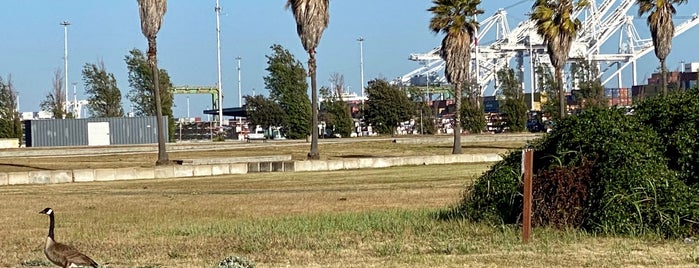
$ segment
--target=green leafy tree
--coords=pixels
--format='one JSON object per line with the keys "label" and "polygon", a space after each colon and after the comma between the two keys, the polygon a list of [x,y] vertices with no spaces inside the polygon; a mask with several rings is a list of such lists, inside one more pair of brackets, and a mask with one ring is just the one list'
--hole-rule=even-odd
{"label": "green leafy tree", "polygon": [[471,133],[481,133],[485,128],[487,123],[484,112],[483,107],[474,105],[469,101],[464,104],[461,108],[460,113],[460,119],[464,129],[465,130]]}
{"label": "green leafy tree", "polygon": [[22,137],[22,133],[20,117],[18,110],[17,96],[17,92],[14,88],[11,76],[8,76],[7,81],[4,81],[0,76],[0,138],[15,138],[19,139]]}
{"label": "green leafy tree", "polygon": [[[479,26],[478,22],[473,18],[475,15],[482,14],[484,11],[478,8],[482,0],[433,0],[433,6],[427,10],[434,15],[430,21],[429,28],[436,34],[443,32],[445,36],[442,41],[440,53],[441,58],[445,61],[445,74],[447,81],[454,86],[456,111],[460,111],[462,104],[462,90],[465,82],[469,80],[470,72],[469,66],[471,59],[470,52],[475,33]],[[452,154],[462,154],[461,139],[461,113],[455,112],[454,140]],[[474,91],[469,94],[472,106],[479,107],[479,101]],[[472,87],[471,90],[478,90],[477,87]]]}
{"label": "green leafy tree", "polygon": [[268,75],[264,77],[265,86],[270,91],[270,98],[280,105],[286,115],[286,119],[282,126],[286,136],[292,139],[302,139],[311,133],[311,106],[307,92],[308,85],[306,79],[306,72],[301,62],[296,59],[288,50],[276,44],[271,46],[273,53],[267,56],[268,67],[266,68]]}
{"label": "green leafy tree", "polygon": [[285,120],[286,114],[279,104],[272,100],[261,95],[249,96],[244,96],[245,102],[245,107],[247,118],[253,126],[258,125],[266,129],[273,126],[281,126]]}
{"label": "green leafy tree", "polygon": [[582,108],[597,107],[607,107],[607,99],[604,93],[604,87],[600,78],[599,77],[599,70],[594,66],[585,60],[578,60],[572,67],[572,72],[577,81],[577,86],[579,90],[576,94],[576,98],[580,101]]}
{"label": "green leafy tree", "polygon": [[535,0],[530,17],[536,24],[535,28],[538,34],[543,37],[546,45],[550,60],[555,70],[556,89],[559,99],[559,117],[562,118],[566,116],[566,101],[565,90],[563,80],[563,70],[567,62],[572,44],[578,32],[582,27],[582,22],[578,19],[573,17],[574,12],[579,9],[589,5],[588,0],[580,0],[574,4],[572,0]]}
{"label": "green leafy tree", "polygon": [[409,120],[414,113],[413,109],[414,105],[409,99],[407,95],[397,87],[389,84],[386,80],[378,79],[369,82],[366,91],[368,95],[368,99],[365,113],[365,117],[368,123],[372,124],[377,133],[395,135],[397,125],[402,122]]}
{"label": "green leafy tree", "polygon": [[499,71],[497,74],[504,99],[501,102],[500,108],[505,125],[513,132],[521,132],[526,130],[527,112],[527,108],[521,82],[515,75],[514,70],[507,68]]}
{"label": "green leafy tree", "polygon": [[318,148],[318,107],[317,103],[318,99],[316,80],[316,60],[315,56],[317,47],[324,31],[327,28],[329,20],[329,0],[287,0],[286,7],[291,9],[296,21],[297,27],[297,33],[305,50],[309,54],[308,67],[311,80],[312,104],[312,126],[311,148],[307,158],[311,159],[320,159]]}
{"label": "green leafy tree", "polygon": [[[326,87],[322,87],[320,90],[320,94],[323,100],[320,107],[319,120],[326,122],[326,128],[330,128],[333,133],[339,134],[344,137],[349,137],[353,131],[354,123],[347,103],[342,100],[341,95],[332,94],[330,89]],[[335,92],[341,92],[340,90]]]}
{"label": "green leafy tree", "polygon": [[54,77],[52,81],[52,90],[47,94],[45,98],[40,104],[41,110],[51,113],[54,119],[74,118],[73,113],[69,112],[67,108],[64,92],[63,83],[63,78],[59,69],[54,72]]}
{"label": "green leafy tree", "polygon": [[675,32],[675,28],[672,18],[676,11],[674,5],[686,4],[689,0],[635,0],[639,6],[639,16],[650,13],[647,19],[647,23],[650,29],[652,39],[654,47],[654,51],[661,64],[662,84],[663,96],[667,96],[668,92],[667,81],[667,76],[666,59],[671,50],[672,42]]}
{"label": "green leafy tree", "polygon": [[[155,91],[153,86],[154,80],[153,72],[143,52],[137,49],[132,49],[125,58],[128,72],[128,79],[131,89],[126,96],[134,106],[136,116],[157,116],[157,109],[154,93]],[[172,86],[167,70],[161,69],[159,71],[158,80],[161,104],[162,115],[168,117],[169,140],[174,141],[175,125],[172,109],[174,97],[171,90]]]}
{"label": "green leafy tree", "polygon": [[548,116],[550,120],[555,120],[559,119],[560,112],[559,105],[561,103],[552,98],[553,96],[557,96],[557,88],[555,79],[550,69],[543,65],[539,65],[536,69],[537,77],[537,85],[539,85],[539,90],[542,94],[542,99],[546,97],[545,101],[542,101],[541,108],[543,114]]}
{"label": "green leafy tree", "polygon": [[[165,99],[161,96],[171,94],[170,91],[171,86],[160,88],[159,76],[160,70],[157,66],[157,47],[156,42],[157,34],[161,27],[163,18],[167,9],[167,0],[138,0],[140,21],[141,21],[141,30],[148,43],[148,57],[147,62],[151,70],[152,78],[151,83],[155,106],[155,114],[157,118],[158,148],[158,158],[155,165],[164,165],[169,164],[169,161],[165,146],[165,142],[164,127],[161,119],[163,115],[168,116],[169,122],[170,141],[174,140],[174,119],[172,116],[172,98],[170,98],[170,107],[164,108]],[[163,112],[164,109],[169,110],[169,115]],[[165,94],[161,91],[165,89]]]}
{"label": "green leafy tree", "polygon": [[92,117],[124,117],[124,112],[122,106],[122,96],[113,73],[108,73],[103,61],[100,61],[96,64],[86,63],[83,67],[82,74],[88,102],[88,106]]}

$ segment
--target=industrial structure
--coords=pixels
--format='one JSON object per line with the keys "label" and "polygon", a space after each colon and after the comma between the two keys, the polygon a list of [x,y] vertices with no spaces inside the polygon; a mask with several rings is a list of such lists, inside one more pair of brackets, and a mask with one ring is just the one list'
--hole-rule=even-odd
{"label": "industrial structure", "polygon": [[[587,60],[599,68],[601,81],[605,86],[616,79],[618,89],[623,87],[622,74],[631,65],[632,82],[635,86],[638,81],[636,61],[653,50],[652,38],[642,38],[634,24],[635,0],[604,0],[602,1],[590,1],[590,5],[575,13],[575,17],[581,20],[583,26],[571,48],[569,61]],[[481,96],[496,95],[496,72],[511,65],[517,72],[523,88],[528,88],[527,92],[536,92],[537,87],[535,73],[537,66],[551,66],[543,39],[536,33],[535,24],[532,20],[521,21],[511,30],[507,9],[529,1],[520,1],[507,8],[497,10],[492,16],[480,21],[480,31],[476,34],[472,49],[472,76],[480,90]],[[430,82],[434,85],[447,85],[443,73],[445,64],[439,55],[440,48],[438,47],[426,53],[411,54],[409,59],[421,63],[421,67],[397,78],[392,82],[397,85],[426,87],[429,91]],[[675,38],[699,24],[699,17],[695,15],[675,25]],[[529,75],[529,86],[525,85],[525,65],[528,65]],[[610,41],[618,36],[618,45]],[[478,42],[485,39],[495,40],[491,42]],[[571,82],[570,75],[566,75],[567,83]]]}

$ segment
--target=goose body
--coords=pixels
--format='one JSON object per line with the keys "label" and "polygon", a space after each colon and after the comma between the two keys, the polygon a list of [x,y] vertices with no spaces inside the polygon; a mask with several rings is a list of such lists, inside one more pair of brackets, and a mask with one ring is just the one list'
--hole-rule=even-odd
{"label": "goose body", "polygon": [[44,251],[47,258],[53,263],[61,267],[67,268],[68,267],[99,267],[96,262],[73,247],[68,245],[56,242],[54,236],[54,228],[55,224],[54,213],[51,208],[46,208],[39,213],[48,215],[50,219],[49,232],[46,241]]}

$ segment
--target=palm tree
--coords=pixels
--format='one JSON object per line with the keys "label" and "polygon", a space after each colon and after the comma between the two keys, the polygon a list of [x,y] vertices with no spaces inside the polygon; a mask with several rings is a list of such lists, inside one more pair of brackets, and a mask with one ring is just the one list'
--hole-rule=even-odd
{"label": "palm tree", "polygon": [[574,11],[589,4],[587,0],[580,0],[575,4],[570,0],[535,0],[530,18],[535,23],[537,33],[543,37],[546,44],[550,60],[555,70],[556,91],[559,93],[559,105],[560,119],[566,116],[566,103],[565,92],[562,73],[567,61],[572,44],[578,32],[582,26],[581,21],[573,16]]}
{"label": "palm tree", "polygon": [[159,85],[159,70],[157,66],[157,49],[156,42],[157,34],[161,26],[163,17],[167,9],[167,0],[138,0],[142,32],[148,42],[147,58],[153,74],[153,91],[155,97],[157,121],[158,145],[158,158],[155,165],[164,165],[169,164],[169,161],[165,146],[165,141],[164,124],[162,120],[162,106]]}
{"label": "palm tree", "polygon": [[[477,9],[482,0],[433,0],[434,5],[427,10],[433,13],[434,17],[430,21],[429,28],[436,34],[441,32],[445,34],[441,46],[440,55],[446,64],[445,69],[446,80],[454,86],[456,111],[455,116],[454,137],[452,154],[462,154],[461,139],[461,114],[462,90],[466,81],[468,81],[470,76],[471,46],[476,32],[479,26],[478,22],[473,19],[473,16],[483,13],[483,10]],[[471,97],[471,103],[475,105],[478,100]],[[471,91],[478,90],[477,87]],[[475,96],[472,91],[471,96]]]}
{"label": "palm tree", "polygon": [[290,8],[295,18],[297,26],[297,32],[304,48],[309,55],[308,66],[311,82],[312,98],[311,102],[312,106],[312,126],[311,149],[308,155],[308,159],[320,159],[318,148],[318,103],[316,77],[316,58],[315,60],[316,49],[324,31],[327,28],[329,20],[329,0],[288,0],[286,4],[286,8]]}
{"label": "palm tree", "polygon": [[647,21],[647,23],[650,28],[652,38],[656,57],[660,60],[661,66],[663,96],[667,96],[668,92],[667,83],[667,79],[666,58],[669,54],[671,50],[673,36],[675,31],[672,19],[673,15],[677,12],[673,4],[684,4],[688,2],[688,0],[637,0],[637,4],[639,5],[639,16],[642,16],[646,13],[650,12]]}

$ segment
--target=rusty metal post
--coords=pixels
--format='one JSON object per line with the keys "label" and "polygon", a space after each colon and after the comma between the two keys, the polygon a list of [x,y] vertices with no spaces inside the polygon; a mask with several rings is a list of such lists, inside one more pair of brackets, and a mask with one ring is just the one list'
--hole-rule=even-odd
{"label": "rusty metal post", "polygon": [[524,179],[523,218],[522,222],[523,226],[523,230],[522,237],[524,243],[528,243],[530,239],[531,231],[532,203],[532,184],[533,162],[533,149],[525,149],[522,154],[522,167]]}

